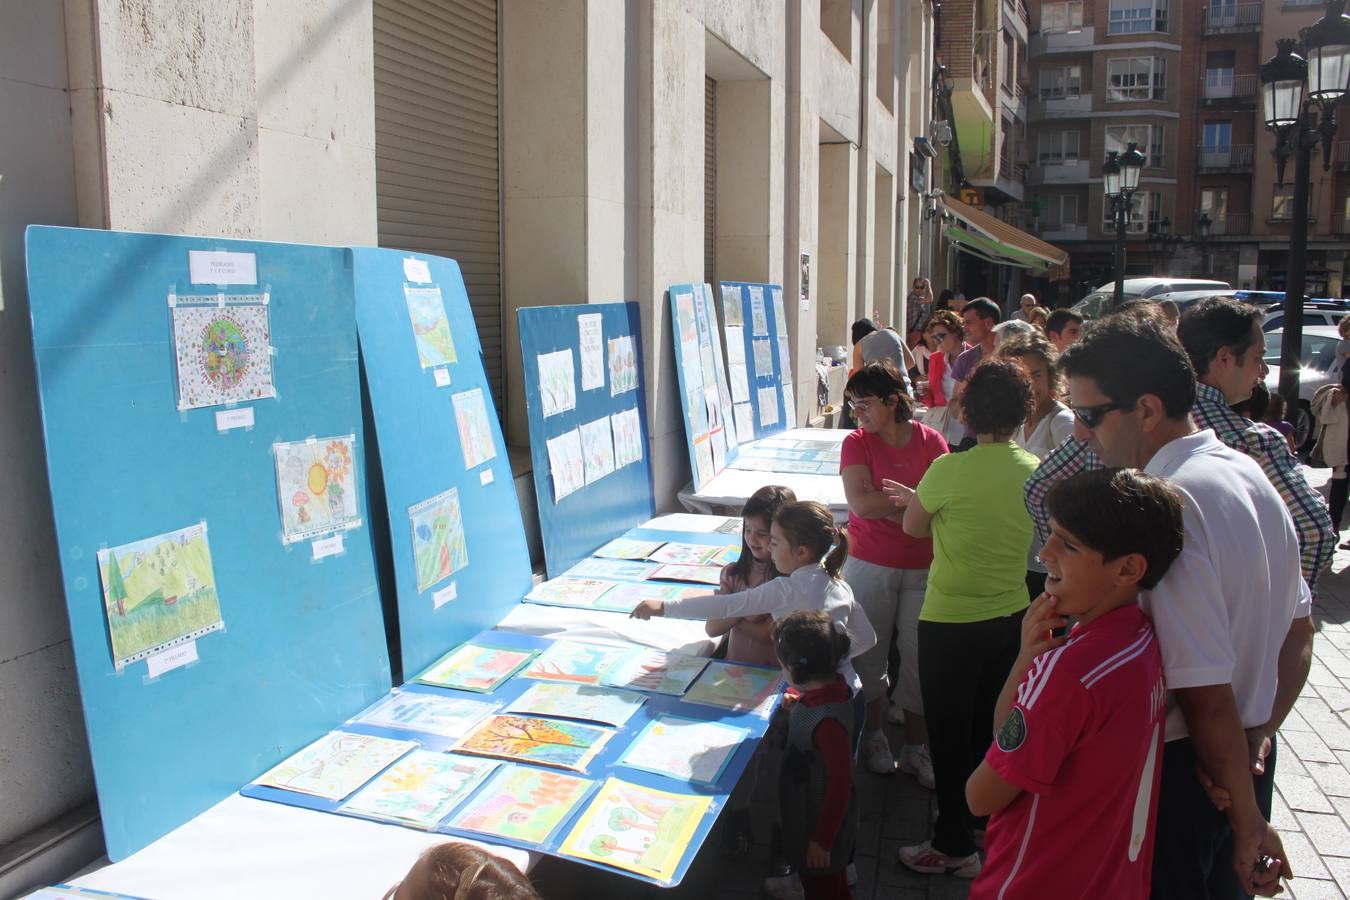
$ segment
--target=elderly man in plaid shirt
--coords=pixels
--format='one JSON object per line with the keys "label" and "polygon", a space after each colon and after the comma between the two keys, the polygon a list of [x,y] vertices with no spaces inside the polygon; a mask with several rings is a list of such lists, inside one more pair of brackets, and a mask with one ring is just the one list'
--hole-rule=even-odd
{"label": "elderly man in plaid shirt", "polygon": [[[1212,298],[1194,306],[1182,316],[1176,331],[1197,375],[1197,396],[1191,414],[1199,429],[1212,429],[1220,441],[1257,462],[1275,487],[1291,513],[1299,539],[1302,575],[1313,590],[1317,576],[1330,564],[1338,537],[1323,497],[1308,484],[1284,436],[1267,424],[1253,422],[1230,409],[1230,405],[1247,399],[1263,372],[1264,335],[1260,328],[1260,309],[1230,299]],[[1054,483],[1083,470],[1103,467],[1094,452],[1071,436],[1045,459],[1025,485],[1026,504],[1041,541],[1049,535],[1049,518],[1044,501]]]}

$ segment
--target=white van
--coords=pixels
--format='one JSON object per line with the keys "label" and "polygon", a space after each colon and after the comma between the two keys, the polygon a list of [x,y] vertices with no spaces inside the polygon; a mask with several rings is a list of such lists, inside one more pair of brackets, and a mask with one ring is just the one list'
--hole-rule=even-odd
{"label": "white van", "polygon": [[[1126,278],[1123,283],[1123,301],[1144,298],[1152,298],[1160,294],[1184,291],[1212,291],[1231,294],[1233,289],[1228,283],[1216,280],[1181,278],[1151,277]],[[1114,282],[1109,282],[1095,290],[1082,300],[1072,306],[1072,310],[1085,318],[1099,317],[1110,311],[1114,297]]]}

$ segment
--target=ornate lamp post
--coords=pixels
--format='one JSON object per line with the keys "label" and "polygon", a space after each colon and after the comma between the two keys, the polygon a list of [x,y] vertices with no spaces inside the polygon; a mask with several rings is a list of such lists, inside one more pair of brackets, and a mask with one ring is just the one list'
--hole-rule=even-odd
{"label": "ornate lamp post", "polygon": [[1140,174],[1146,160],[1145,156],[1137,149],[1136,143],[1130,142],[1124,155],[1115,150],[1109,153],[1102,167],[1103,182],[1105,197],[1110,206],[1115,230],[1115,244],[1113,258],[1113,266],[1115,281],[1113,308],[1119,307],[1123,301],[1125,242],[1127,227],[1132,204],[1132,198],[1138,187]]}
{"label": "ornate lamp post", "polygon": [[[1316,145],[1322,144],[1324,171],[1330,168],[1332,144],[1336,131],[1334,108],[1350,88],[1350,16],[1345,15],[1346,0],[1328,0],[1324,16],[1311,26],[1300,30],[1301,43],[1288,38],[1277,41],[1277,54],[1260,67],[1265,124],[1277,137],[1278,182],[1283,186],[1286,163],[1291,155],[1295,158],[1294,194],[1292,200],[1290,246],[1285,300],[1279,389],[1289,409],[1297,411],[1302,333],[1302,311],[1305,287],[1311,156]],[[1318,114],[1315,126],[1312,113],[1314,105]]]}

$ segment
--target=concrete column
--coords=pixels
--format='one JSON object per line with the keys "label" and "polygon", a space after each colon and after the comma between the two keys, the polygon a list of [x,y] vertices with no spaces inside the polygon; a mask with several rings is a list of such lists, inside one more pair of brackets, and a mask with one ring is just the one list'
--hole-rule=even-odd
{"label": "concrete column", "polygon": [[[820,291],[819,281],[820,261],[818,234],[819,169],[820,165],[818,79],[821,33],[818,3],[787,4],[785,152],[784,263],[784,302],[788,317],[797,405],[797,421],[804,424],[815,407],[815,357]],[[807,309],[801,309],[801,253],[809,253],[812,267]]]}
{"label": "concrete column", "polygon": [[874,238],[872,292],[872,304],[868,309],[870,315],[874,309],[880,317],[882,324],[897,325],[894,275],[895,261],[895,231],[894,227],[896,212],[895,178],[876,167],[875,177],[873,229]]}
{"label": "concrete column", "polygon": [[717,169],[717,190],[716,255],[719,277],[729,280],[766,282],[770,280],[771,217],[770,212],[770,161],[771,123],[770,82],[766,80],[742,81],[723,80],[718,82],[716,147]]}
{"label": "concrete column", "polygon": [[815,282],[818,288],[817,340],[823,346],[838,344],[849,346],[850,325],[857,317],[857,201],[854,186],[857,182],[858,150],[849,143],[819,144],[819,249]]}

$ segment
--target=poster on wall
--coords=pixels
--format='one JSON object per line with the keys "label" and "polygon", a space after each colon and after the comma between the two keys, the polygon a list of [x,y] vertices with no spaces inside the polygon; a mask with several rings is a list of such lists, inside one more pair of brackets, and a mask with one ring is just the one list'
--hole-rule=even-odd
{"label": "poster on wall", "polygon": [[283,530],[283,543],[290,544],[327,534],[361,526],[355,468],[355,436],[348,435],[274,444],[276,472]]}
{"label": "poster on wall", "polygon": [[213,297],[175,297],[172,318],[180,411],[275,397],[273,378],[268,307],[260,295],[255,302],[233,302],[222,305]]}

